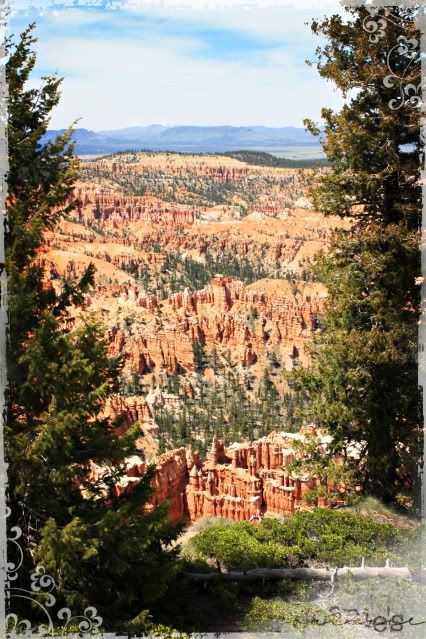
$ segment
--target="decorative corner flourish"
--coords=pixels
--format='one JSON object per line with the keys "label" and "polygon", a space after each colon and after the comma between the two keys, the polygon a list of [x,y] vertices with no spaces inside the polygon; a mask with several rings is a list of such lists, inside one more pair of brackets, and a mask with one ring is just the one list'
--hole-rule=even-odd
{"label": "decorative corner flourish", "polygon": [[[383,83],[386,88],[397,88],[397,96],[389,100],[388,105],[393,110],[397,110],[405,105],[411,108],[419,108],[423,107],[422,90],[426,88],[421,81],[417,84],[407,80],[406,76],[412,65],[420,59],[420,44],[419,39],[400,35],[396,43],[388,52],[386,56],[386,65],[389,72],[383,79]],[[386,35],[386,30],[389,22],[402,30],[406,29],[406,21],[392,12],[390,8],[364,5],[369,14],[363,19],[363,28],[369,35],[369,41],[375,44]]]}
{"label": "decorative corner flourish", "polygon": [[[24,557],[23,551],[19,541],[22,535],[22,529],[18,526],[13,526],[6,541],[14,546],[18,557],[17,562],[8,561],[6,567],[6,599],[9,601],[14,598],[27,600],[29,605],[35,606],[45,617],[45,622],[34,627],[29,619],[21,619],[14,613],[8,613],[5,620],[6,632],[6,639],[13,639],[17,637],[41,637],[54,636],[59,631],[62,635],[71,632],[77,632],[81,636],[99,634],[104,620],[99,616],[95,607],[91,606],[85,608],[82,615],[73,615],[72,611],[66,607],[60,609],[53,613],[56,602],[55,592],[57,588],[54,578],[48,574],[42,565],[38,565],[30,576],[30,590],[12,585],[19,578],[19,571],[23,563]],[[7,508],[6,518],[10,515],[10,508]]]}

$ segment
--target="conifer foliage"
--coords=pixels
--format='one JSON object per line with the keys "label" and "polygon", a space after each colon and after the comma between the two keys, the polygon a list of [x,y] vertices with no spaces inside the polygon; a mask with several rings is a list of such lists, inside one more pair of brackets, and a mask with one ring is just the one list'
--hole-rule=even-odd
{"label": "conifer foliage", "polygon": [[[86,605],[95,606],[108,628],[140,615],[151,602],[164,593],[168,581],[174,573],[174,552],[169,548],[177,532],[167,521],[165,505],[143,515],[144,506],[149,496],[152,473],[148,473],[133,490],[118,496],[117,485],[124,474],[126,457],[134,453],[139,428],[137,424],[124,435],[118,436],[108,420],[99,416],[105,399],[118,388],[121,360],[109,358],[102,328],[93,317],[70,329],[70,313],[81,303],[94,280],[94,270],[91,265],[80,279],[63,281],[61,288],[54,288],[45,277],[42,258],[44,233],[75,205],[73,187],[78,174],[78,161],[73,155],[72,128],[52,142],[42,144],[52,110],[59,101],[61,79],[55,76],[45,77],[41,88],[28,88],[28,81],[35,64],[33,25],[30,25],[17,42],[8,41],[7,79],[9,87],[9,111],[8,134],[10,162],[6,248],[6,263],[8,276],[9,330],[8,354],[9,394],[6,430],[6,444],[9,467],[9,501],[11,509],[11,525],[19,525],[23,531],[24,569],[20,577],[22,587],[28,587],[29,573],[40,563],[54,577],[63,602],[77,610]],[[100,470],[96,481],[91,474],[95,463]]]}
{"label": "conifer foliage", "polygon": [[[318,49],[318,71],[323,78],[332,81],[348,100],[339,113],[323,108],[322,115],[325,122],[323,146],[333,168],[321,177],[311,193],[315,208],[327,214],[337,214],[351,221],[352,229],[335,233],[331,251],[321,262],[319,272],[330,293],[321,319],[322,333],[315,339],[312,368],[295,372],[296,384],[308,394],[309,418],[328,430],[334,438],[334,448],[344,452],[351,443],[357,443],[360,451],[359,469],[366,489],[388,500],[414,488],[420,459],[421,395],[417,379],[417,327],[420,297],[420,214],[421,210],[420,169],[420,109],[414,94],[420,86],[420,56],[415,53],[420,38],[414,20],[416,10],[402,7],[376,11],[384,26],[377,38],[369,38],[368,28],[375,33],[374,20],[364,7],[347,9],[351,15],[349,22],[337,15],[312,23],[312,33],[326,37],[327,43]],[[390,71],[388,62],[396,75],[392,83],[383,81]],[[408,91],[400,90],[397,75],[401,75]],[[310,131],[320,132],[312,122],[306,122]]]}

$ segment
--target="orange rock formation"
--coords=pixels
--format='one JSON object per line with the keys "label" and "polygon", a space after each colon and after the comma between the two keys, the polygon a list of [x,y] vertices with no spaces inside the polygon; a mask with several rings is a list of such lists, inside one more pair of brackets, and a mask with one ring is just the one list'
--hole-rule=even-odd
{"label": "orange rock formation", "polygon": [[[302,291],[294,292],[290,283],[282,280],[262,280],[247,286],[228,277],[221,276],[213,279],[207,287],[198,291],[178,293],[161,302],[155,296],[139,297],[136,303],[138,307],[147,309],[146,322],[138,325],[130,334],[125,328],[116,324],[109,329],[108,337],[113,355],[125,351],[127,355],[126,369],[141,374],[152,367],[165,368],[169,373],[194,371],[195,367],[193,343],[198,340],[209,353],[213,347],[231,350],[238,363],[249,367],[260,358],[264,359],[268,353],[275,352],[280,358],[284,367],[289,369],[298,361],[306,362],[305,349],[317,327],[317,317],[325,298],[325,289],[319,284],[305,285]],[[154,315],[159,308],[159,315]]]}
{"label": "orange rock formation", "polygon": [[[205,516],[219,516],[234,520],[248,520],[255,517],[277,517],[289,514],[305,506],[304,494],[319,484],[319,480],[291,476],[285,465],[294,458],[293,442],[295,438],[303,438],[303,435],[287,433],[273,433],[256,441],[234,444],[226,449],[221,441],[214,440],[210,454],[204,464],[200,460],[198,452],[183,448],[164,453],[157,459],[153,483],[154,493],[148,508],[152,508],[166,501],[170,504],[169,517],[174,523],[184,518],[193,522]],[[137,457],[128,460],[127,478],[121,483],[120,490],[127,490],[146,470],[146,464]],[[317,505],[325,505],[322,499],[318,498]]]}
{"label": "orange rock formation", "polygon": [[106,417],[111,423],[115,425],[115,431],[117,435],[123,434],[138,421],[141,431],[140,436],[136,442],[136,446],[142,450],[147,457],[151,457],[156,455],[158,451],[158,445],[159,429],[153,418],[149,405],[143,397],[139,396],[124,396],[117,394],[108,398],[104,407],[102,417]]}

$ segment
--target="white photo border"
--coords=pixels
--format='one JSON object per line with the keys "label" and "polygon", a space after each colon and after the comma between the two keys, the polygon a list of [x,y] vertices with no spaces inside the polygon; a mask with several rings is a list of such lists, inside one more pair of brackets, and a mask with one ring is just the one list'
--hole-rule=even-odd
{"label": "white photo border", "polygon": [[[126,4],[125,0],[11,0],[11,5],[5,0],[0,0],[0,214],[2,221],[0,225],[0,446],[0,636],[13,637],[29,637],[33,638],[53,636],[53,622],[49,611],[44,607],[48,620],[44,630],[40,627],[34,633],[29,622],[17,620],[21,632],[17,634],[13,631],[6,634],[6,602],[11,590],[11,581],[19,566],[7,562],[7,542],[19,545],[20,529],[15,527],[12,531],[15,537],[7,539],[6,520],[8,514],[6,501],[7,477],[3,432],[4,414],[7,392],[6,348],[7,332],[7,275],[5,269],[4,233],[7,223],[5,202],[7,195],[8,156],[7,137],[7,86],[5,74],[5,58],[4,43],[7,31],[7,21],[12,12],[25,12],[29,9],[43,11],[88,7],[118,10],[124,6],[159,6],[163,8],[177,9],[182,6],[210,9],[230,7],[245,9],[290,6],[296,10],[310,8],[324,11],[336,9],[337,2],[330,0],[255,0],[249,3],[245,0],[129,0]],[[422,191],[422,225],[421,260],[423,281],[421,291],[421,314],[418,337],[418,382],[421,389],[426,389],[426,154],[423,150],[421,175]],[[407,0],[397,3],[376,1],[352,0],[347,2],[340,1],[342,8],[363,7],[370,8],[372,17],[377,9],[399,6],[419,8],[418,25],[421,34],[420,44],[422,89],[426,95],[426,9],[423,3]],[[84,610],[84,616],[73,617],[70,609],[62,609],[55,614],[64,626],[80,625],[80,632],[63,633],[63,637],[101,636],[107,639],[125,639],[128,634],[102,633],[102,620],[92,606]],[[55,602],[53,579],[44,573],[44,568],[39,566],[32,577],[32,591],[28,592],[28,600],[40,593],[50,594],[45,607],[53,606]],[[418,105],[422,113],[422,143],[426,143],[426,100]],[[422,520],[426,515],[426,488],[422,469]],[[426,568],[426,539],[424,536],[422,547],[422,570]],[[262,633],[244,633],[244,637],[267,637]],[[242,636],[238,633],[223,633],[222,637],[234,638]],[[426,393],[423,393],[423,415],[426,416]],[[209,632],[196,636],[211,637],[218,636]],[[311,637],[309,628],[302,637]],[[312,637],[318,636],[318,629],[314,629]],[[341,629],[349,637],[348,628]],[[426,453],[426,436],[424,442],[424,453]],[[377,34],[377,30],[372,27],[373,31],[367,32]]]}

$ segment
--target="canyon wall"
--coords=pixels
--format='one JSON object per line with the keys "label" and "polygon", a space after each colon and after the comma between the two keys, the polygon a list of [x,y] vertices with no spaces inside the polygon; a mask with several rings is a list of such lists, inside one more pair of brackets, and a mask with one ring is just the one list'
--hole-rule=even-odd
{"label": "canyon wall", "polygon": [[195,207],[190,207],[179,204],[166,204],[154,196],[148,197],[117,194],[107,190],[95,191],[78,187],[74,191],[71,201],[77,199],[79,203],[77,210],[77,218],[79,222],[99,221],[103,222],[115,220],[119,222],[130,221],[140,221],[173,226],[194,224],[195,218]]}
{"label": "canyon wall", "polygon": [[[205,516],[219,516],[238,521],[261,517],[277,517],[289,514],[307,506],[303,496],[319,484],[319,480],[290,474],[285,465],[294,458],[295,452],[292,446],[295,439],[301,439],[304,435],[289,433],[273,433],[254,442],[236,443],[227,448],[218,440],[213,440],[211,452],[205,462],[201,461],[197,452],[189,448],[182,448],[164,453],[155,461],[155,474],[152,484],[154,492],[148,506],[148,510],[166,501],[170,504],[169,517],[174,522],[184,519],[193,522]],[[119,490],[126,490],[146,472],[146,463],[136,456],[128,460],[127,477],[122,482]],[[325,499],[318,497],[315,505],[326,506]]]}
{"label": "canyon wall", "polygon": [[139,297],[135,302],[138,308],[145,308],[152,316],[146,315],[146,322],[129,331],[126,326],[112,325],[108,332],[111,354],[126,353],[125,371],[135,371],[140,375],[153,368],[164,368],[170,373],[195,371],[196,365],[193,346],[195,341],[199,342],[208,354],[214,347],[223,350],[229,349],[236,362],[246,367],[254,365],[259,358],[264,362],[266,356],[273,351],[285,368],[290,369],[298,362],[305,363],[307,359],[305,350],[317,328],[317,318],[325,300],[325,289],[319,284],[306,284],[301,291],[294,291],[290,283],[280,280],[262,280],[250,285],[246,285],[229,277],[219,276],[212,279],[209,285],[195,292],[180,292],[161,302],[155,296]]}

